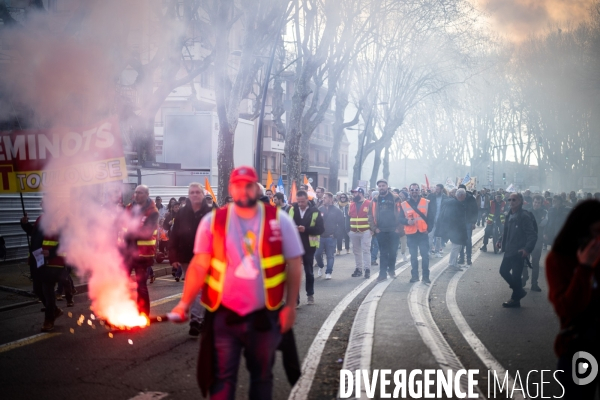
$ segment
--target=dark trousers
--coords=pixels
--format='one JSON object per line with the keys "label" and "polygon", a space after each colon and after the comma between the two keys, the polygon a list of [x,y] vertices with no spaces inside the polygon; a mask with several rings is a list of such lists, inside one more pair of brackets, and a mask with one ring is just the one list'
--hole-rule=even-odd
{"label": "dark trousers", "polygon": [[45,320],[54,321],[56,313],[56,301],[55,286],[63,276],[65,268],[43,266],[38,269],[37,274],[38,279],[34,280],[34,284],[37,288],[36,292],[44,304],[45,310]]}
{"label": "dark trousers", "polygon": [[460,256],[458,257],[462,260],[466,259],[465,258],[465,247],[466,249],[466,258],[467,260],[471,260],[472,250],[472,224],[468,223],[466,224],[467,236],[467,241],[465,246],[461,247]]}
{"label": "dark trousers", "polygon": [[282,337],[278,317],[278,312],[267,312],[268,323],[262,320],[258,328],[256,313],[251,314],[238,323],[232,323],[227,317],[233,312],[220,309],[215,312],[213,324],[214,334],[214,375],[215,380],[210,389],[210,400],[235,400],[235,392],[237,385],[237,377],[242,350],[246,361],[246,368],[250,373],[249,400],[272,400],[273,380],[272,370],[275,360],[275,353]]}
{"label": "dark trousers", "polygon": [[349,251],[350,245],[350,241],[349,236],[347,232],[342,232],[344,233],[340,233],[337,237],[337,251],[341,253],[342,248],[342,244],[345,243],[345,249]]}
{"label": "dark trousers", "polygon": [[135,260],[131,265],[129,271],[131,274],[131,271],[135,271],[136,280],[137,286],[137,301],[138,311],[147,315],[147,317],[150,313],[150,304],[149,293],[147,284],[148,274],[148,270],[152,268],[148,261],[144,260]]}
{"label": "dark trousers", "polygon": [[[304,265],[305,279],[305,287],[307,296],[314,296],[314,278],[313,267],[315,251],[316,249],[313,247],[309,247],[305,249],[305,253],[302,257],[303,267]],[[299,296],[298,301],[299,303]]]}
{"label": "dark trousers", "polygon": [[500,274],[509,285],[513,291],[511,297],[514,300],[518,300],[523,296],[521,296],[524,291],[522,287],[522,276],[524,265],[524,258],[519,254],[512,256],[505,255],[503,259],[499,270]]}
{"label": "dark trousers", "polygon": [[324,252],[326,256],[327,266],[325,273],[327,274],[331,274],[333,270],[334,262],[335,258],[336,240],[334,237],[320,237],[320,245],[319,249],[320,251],[316,253],[316,263],[319,268],[324,268],[323,256]]}
{"label": "dark trousers", "polygon": [[486,209],[479,208],[478,211],[478,215],[477,224],[484,226],[485,223],[487,218],[488,212],[488,210]]}
{"label": "dark trousers", "polygon": [[73,299],[73,294],[75,290],[74,284],[71,276],[71,272],[72,268],[70,267],[65,267],[58,282],[56,290],[56,294],[60,295],[64,294],[67,302],[71,302]]}
{"label": "dark trousers", "polygon": [[377,261],[377,258],[379,250],[379,245],[376,234],[372,237],[371,244],[371,251],[370,249],[371,255],[371,263],[373,263]]}
{"label": "dark trousers", "polygon": [[422,260],[422,273],[423,279],[429,278],[429,240],[428,233],[416,232],[418,233],[407,235],[407,245],[409,249],[411,258],[411,277],[417,279],[419,278],[418,260],[418,254],[419,250]]}
{"label": "dark trousers", "polygon": [[[531,265],[532,263],[531,278],[532,278],[531,283],[532,286],[537,286],[538,282],[540,267],[540,262],[542,251],[543,246],[542,239],[538,238],[536,245],[531,255]],[[523,278],[522,282],[524,286],[529,278],[529,272],[527,267],[524,267],[523,272]]]}
{"label": "dark trousers", "polygon": [[376,235],[379,246],[380,256],[380,262],[379,277],[383,279],[387,277],[387,272],[394,273],[395,267],[395,258],[397,250],[398,241],[395,237],[399,235],[395,232],[380,232],[376,234]]}

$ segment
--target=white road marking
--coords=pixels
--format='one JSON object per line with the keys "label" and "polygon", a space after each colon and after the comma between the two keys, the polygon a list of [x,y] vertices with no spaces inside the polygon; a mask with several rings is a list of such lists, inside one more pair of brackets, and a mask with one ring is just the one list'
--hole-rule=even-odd
{"label": "white road marking", "polygon": [[20,347],[35,343],[42,340],[48,339],[52,337],[60,335],[62,333],[40,333],[26,338],[0,345],[0,353],[1,353]]}
{"label": "white road marking", "polygon": [[[448,285],[446,296],[446,305],[456,325],[464,338],[486,367],[489,370],[494,370],[502,380],[507,372],[505,369],[495,358],[483,344],[470,327],[459,308],[456,299],[456,292],[458,284],[465,271],[460,271],[453,276]],[[512,397],[516,400],[523,400],[524,398],[522,394],[516,391]],[[508,377],[508,388],[514,387],[514,378],[509,374]],[[473,258],[474,261],[479,255],[480,251]]]}
{"label": "white road marking", "polygon": [[[376,312],[379,301],[387,287],[393,282],[392,278],[376,285],[365,298],[361,304],[355,316],[351,330],[348,344],[343,363],[343,369],[354,371],[359,369],[370,371],[374,338]],[[395,270],[397,276],[405,271],[411,265],[408,263],[402,267]],[[363,399],[368,399],[363,384],[361,387],[361,395],[356,397]]]}
{"label": "white road marking", "polygon": [[[448,265],[443,265],[450,259],[448,254],[434,265],[430,267],[430,273],[431,285],[426,285],[417,283],[412,286],[408,295],[408,300],[409,308],[417,329],[423,341],[432,353],[436,361],[442,368],[457,371],[465,368],[449,344],[444,337],[434,320],[431,311],[429,301],[431,289],[435,282],[448,267]],[[462,390],[466,392],[468,388],[467,376],[463,374],[461,381]],[[477,242],[483,235],[483,229],[472,238],[472,242]],[[483,393],[477,388],[480,395],[484,398]]]}
{"label": "white road marking", "polygon": [[159,400],[164,398],[168,396],[169,395],[168,393],[160,392],[140,392],[139,394],[129,399],[130,400]]}
{"label": "white road marking", "polygon": [[151,306],[157,306],[174,300],[178,299],[182,297],[182,293],[178,293],[167,297],[155,300],[150,303]]}

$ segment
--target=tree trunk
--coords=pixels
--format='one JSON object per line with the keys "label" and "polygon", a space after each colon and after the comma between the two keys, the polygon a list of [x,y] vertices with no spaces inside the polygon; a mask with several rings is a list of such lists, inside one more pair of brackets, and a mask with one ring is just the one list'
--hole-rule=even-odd
{"label": "tree trunk", "polygon": [[374,159],[374,163],[372,172],[370,180],[370,188],[372,188],[376,187],[376,183],[378,178],[379,171],[381,164],[381,149],[377,149],[375,150]]}
{"label": "tree trunk", "polygon": [[154,117],[140,117],[134,127],[133,137],[134,143],[134,148],[137,154],[139,165],[146,161],[154,162],[156,159],[154,140]]}
{"label": "tree trunk", "polygon": [[[310,135],[303,131],[301,138],[301,142],[300,143],[301,147],[300,151],[301,163],[300,161],[301,168],[301,172],[308,172],[310,165],[309,151],[310,149]],[[313,188],[316,189],[316,185],[318,185],[318,182],[316,182]]]}
{"label": "tree trunk", "polygon": [[389,150],[390,146],[386,146],[385,149],[384,157],[383,162],[383,178],[385,179],[389,182],[390,169],[389,168],[390,151]]}

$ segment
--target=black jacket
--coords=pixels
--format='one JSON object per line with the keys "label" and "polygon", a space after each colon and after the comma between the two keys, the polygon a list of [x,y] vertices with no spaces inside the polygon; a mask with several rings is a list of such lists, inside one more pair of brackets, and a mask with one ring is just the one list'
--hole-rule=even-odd
{"label": "black jacket", "polygon": [[478,206],[475,197],[471,193],[467,191],[467,195],[465,201],[464,199],[466,210],[466,223],[472,224],[476,224],[478,217]]}
{"label": "black jacket", "polygon": [[193,251],[196,234],[200,221],[204,216],[212,211],[212,207],[203,202],[201,208],[195,213],[189,200],[188,200],[185,207],[181,208],[177,214],[172,227],[169,240],[169,263],[177,262],[184,263],[189,263],[193,257]]}
{"label": "black jacket", "polygon": [[466,200],[461,202],[455,198],[450,198],[444,203],[437,223],[436,232],[436,236],[447,238],[454,244],[466,245],[467,241],[467,232],[466,228],[467,214],[467,207]]}
{"label": "black jacket", "polygon": [[[321,235],[324,231],[324,225],[323,218],[317,208],[309,205],[305,213],[303,218],[301,218],[299,206],[295,203],[289,213],[294,215],[293,216],[294,223],[298,226],[304,226],[306,231],[299,233],[305,252],[311,249],[309,240],[309,236],[316,236]],[[315,226],[310,226],[312,217],[315,212],[317,215],[315,222]]]}
{"label": "black jacket", "polygon": [[518,251],[524,249],[529,253],[532,252],[536,244],[538,238],[537,236],[535,219],[531,213],[525,210],[520,209],[511,220],[511,210],[506,214],[506,218],[502,240],[502,250],[506,256],[514,256],[519,254]]}
{"label": "black jacket", "polygon": [[343,213],[335,206],[332,205],[328,207],[324,206],[320,206],[319,210],[323,219],[324,229],[323,233],[320,235],[323,237],[336,237],[344,231],[344,227],[345,223]]}
{"label": "black jacket", "polygon": [[[433,209],[432,219],[433,223],[435,223],[437,216],[437,196],[435,193],[431,193],[427,198],[430,202],[430,205],[432,202],[434,206]],[[442,193],[441,196],[441,201],[440,214],[445,203],[450,199],[450,200],[453,198],[449,198],[446,194]]]}

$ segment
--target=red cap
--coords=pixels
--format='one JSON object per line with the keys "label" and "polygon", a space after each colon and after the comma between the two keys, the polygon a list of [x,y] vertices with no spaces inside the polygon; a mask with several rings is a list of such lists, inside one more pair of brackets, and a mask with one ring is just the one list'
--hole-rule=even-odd
{"label": "red cap", "polygon": [[254,168],[249,166],[242,166],[235,168],[232,172],[230,176],[230,183],[235,183],[243,181],[256,183],[258,181],[258,177],[256,172]]}

